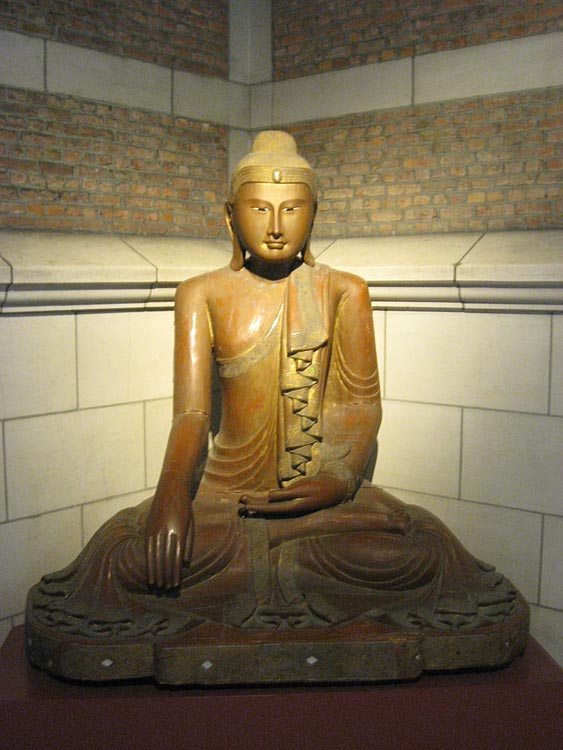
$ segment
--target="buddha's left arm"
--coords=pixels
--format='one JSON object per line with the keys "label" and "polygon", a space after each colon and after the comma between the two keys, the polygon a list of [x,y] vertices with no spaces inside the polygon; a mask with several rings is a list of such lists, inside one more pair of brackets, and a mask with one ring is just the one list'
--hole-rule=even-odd
{"label": "buddha's left arm", "polygon": [[[359,483],[374,447],[381,420],[381,399],[371,305],[366,284],[360,278],[345,275],[345,284],[336,313],[331,360],[323,403],[323,444],[321,454],[325,458],[320,470],[347,477],[352,486]],[[335,457],[331,459],[332,449]]]}

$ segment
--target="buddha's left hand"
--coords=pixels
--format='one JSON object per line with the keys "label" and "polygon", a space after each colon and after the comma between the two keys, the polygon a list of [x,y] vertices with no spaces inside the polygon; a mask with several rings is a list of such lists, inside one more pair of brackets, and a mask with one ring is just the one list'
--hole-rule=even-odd
{"label": "buddha's left hand", "polygon": [[334,506],[346,500],[348,491],[347,482],[329,474],[322,474],[315,477],[301,479],[282,489],[271,490],[266,496],[244,495],[240,498],[243,514],[250,515],[278,516],[303,514]]}

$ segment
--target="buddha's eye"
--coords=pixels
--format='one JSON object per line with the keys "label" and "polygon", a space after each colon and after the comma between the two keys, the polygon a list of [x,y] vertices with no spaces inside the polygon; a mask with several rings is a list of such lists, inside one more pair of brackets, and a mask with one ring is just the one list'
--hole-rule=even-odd
{"label": "buddha's eye", "polygon": [[253,210],[260,213],[266,213],[269,211],[269,207],[261,206],[253,206],[252,209]]}
{"label": "buddha's eye", "polygon": [[284,213],[290,213],[295,212],[299,209],[298,208],[297,206],[288,206],[283,208]]}

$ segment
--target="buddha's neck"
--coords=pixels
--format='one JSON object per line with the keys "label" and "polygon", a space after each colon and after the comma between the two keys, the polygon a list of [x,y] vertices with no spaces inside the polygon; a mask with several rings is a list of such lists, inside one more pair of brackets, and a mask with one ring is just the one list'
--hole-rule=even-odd
{"label": "buddha's neck", "polygon": [[271,263],[255,257],[250,257],[245,260],[245,267],[252,273],[262,278],[273,281],[278,281],[288,277],[292,271],[299,267],[302,263],[302,258],[294,259],[287,263]]}

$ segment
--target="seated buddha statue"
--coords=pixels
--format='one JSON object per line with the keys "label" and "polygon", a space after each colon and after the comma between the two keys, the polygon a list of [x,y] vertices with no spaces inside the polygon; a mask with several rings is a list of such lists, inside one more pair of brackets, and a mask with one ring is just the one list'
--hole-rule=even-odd
{"label": "seated buddha statue", "polygon": [[[69,567],[44,577],[29,595],[27,622],[31,661],[51,671],[85,679],[98,679],[83,659],[80,667],[66,672],[59,655],[67,649],[86,654],[89,647],[183,642],[212,624],[218,633],[243,633],[247,643],[289,631],[321,639],[338,630],[384,633],[486,633],[520,613],[518,633],[525,629],[526,608],[511,583],[491,567],[473,558],[439,520],[421,508],[407,505],[363,479],[381,421],[381,401],[370,300],[364,280],[315,262],[309,246],[317,202],[315,174],[289,134],[272,130],[257,135],[252,150],[235,168],[225,215],[234,249],[230,266],[184,281],[177,289],[175,304],[174,417],[155,497],[108,520]],[[214,366],[221,386],[221,417],[218,432],[209,440]],[[117,677],[139,676],[123,667]]]}

